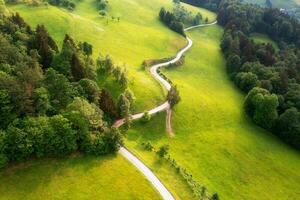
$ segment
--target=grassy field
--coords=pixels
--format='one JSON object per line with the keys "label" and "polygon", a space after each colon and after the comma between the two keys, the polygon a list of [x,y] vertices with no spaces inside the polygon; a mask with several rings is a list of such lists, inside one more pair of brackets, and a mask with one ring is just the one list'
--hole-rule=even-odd
{"label": "grassy field", "polygon": [[275,49],[277,50],[279,49],[277,43],[271,39],[266,35],[257,33],[253,33],[255,34],[251,34],[250,38],[254,40],[254,42],[259,43],[266,43],[264,44],[268,43],[272,44]]}
{"label": "grassy field", "polygon": [[173,126],[176,137],[169,138],[165,132],[165,119],[163,114],[154,117],[152,121],[145,126],[137,123],[129,133],[126,145],[138,155],[144,159],[160,177],[164,182],[172,186],[172,182],[165,172],[168,165],[157,165],[159,159],[155,156],[150,156],[148,152],[144,151],[141,145],[143,142],[150,141],[157,148],[164,144],[169,144],[171,157],[175,158],[179,164],[187,169],[200,182],[206,185],[210,192],[218,192],[221,199],[270,200],[276,199],[285,200],[295,199],[299,198],[300,177],[299,173],[300,163],[300,155],[275,137],[267,132],[254,125],[245,115],[242,106],[244,97],[228,78],[224,66],[224,60],[218,45],[223,32],[220,27],[215,26],[195,30],[189,33],[195,44],[185,57],[185,65],[165,71],[166,75],[178,86],[182,100],[175,108],[173,118]]}
{"label": "grassy field", "polygon": [[[165,132],[165,114],[160,114],[154,117],[150,123],[143,125],[137,123],[129,132],[126,145],[140,157],[159,177],[175,197],[182,199],[192,199],[191,191],[177,173],[166,163],[158,159],[154,153],[142,150],[141,143],[149,140],[157,147],[163,144],[170,144],[170,154],[200,182],[205,184],[210,192],[218,192],[222,199],[289,199],[295,199],[299,196],[300,178],[298,171],[300,167],[300,155],[285,145],[268,133],[253,125],[243,113],[242,104],[244,96],[235,88],[225,72],[224,65],[224,60],[219,49],[219,43],[223,30],[218,26],[193,30],[190,35],[195,44],[186,56],[184,66],[166,71],[166,75],[178,85],[182,99],[181,103],[174,109],[173,124],[176,136],[170,139]],[[33,26],[40,23],[44,23],[57,41],[61,41],[65,33],[69,33],[78,40],[84,40],[94,45],[94,57],[100,53],[110,54],[117,63],[126,64],[131,80],[131,87],[137,97],[136,110],[143,110],[153,107],[165,99],[160,85],[140,66],[143,60],[153,58],[161,58],[171,56],[185,44],[185,40],[162,25],[157,18],[157,14],[161,6],[171,8],[171,1],[155,0],[151,1],[135,0],[110,0],[109,15],[121,18],[120,22],[99,18],[92,0],[85,0],[78,4],[76,10],[72,13],[53,7],[30,7],[23,5],[8,6],[11,10],[17,11]],[[212,21],[215,15],[202,9],[201,13]],[[19,177],[17,173],[12,173],[4,182],[14,181],[13,176]],[[4,194],[12,195],[17,188],[13,188]],[[114,186],[123,185],[124,178],[120,177],[120,181]],[[114,170],[107,170],[107,174],[116,175]],[[86,195],[90,195],[90,190],[98,188],[92,187],[87,189]],[[107,181],[107,187],[113,187],[108,180],[103,180],[103,184]],[[138,182],[133,181],[132,188],[136,185],[140,186]],[[24,191],[25,195],[34,195],[29,192]],[[105,187],[97,192],[106,192]],[[138,189],[143,195],[144,188]],[[125,194],[136,191],[127,191],[123,190]],[[48,168],[56,167],[51,163]],[[56,197],[61,197],[62,193],[58,193]],[[20,169],[20,174],[26,171]],[[32,171],[26,176],[30,177]],[[68,178],[73,179],[71,174]],[[20,176],[20,180],[25,179]]]}
{"label": "grassy field", "polygon": [[71,158],[58,160],[43,160],[27,162],[19,166],[10,167],[6,170],[0,171],[0,200],[18,200],[22,199],[39,200],[54,200],[58,199],[71,200],[97,199],[102,200],[113,199],[117,200],[122,199],[161,199],[155,190],[145,178],[129,163],[121,155],[115,156],[108,156],[100,158],[76,156]]}
{"label": "grassy field", "polygon": [[[172,0],[166,0],[162,1],[158,0],[149,1],[137,0],[113,0],[109,1],[109,17],[105,18],[101,18],[96,9],[94,4],[95,0],[85,0],[78,3],[75,11],[73,13],[51,6],[32,7],[25,5],[8,5],[8,8],[12,11],[20,13],[30,25],[34,27],[38,24],[45,24],[50,33],[60,45],[66,33],[68,33],[79,41],[86,41],[92,44],[94,48],[94,57],[98,57],[99,53],[103,55],[110,54],[117,64],[126,66],[130,79],[130,86],[137,98],[135,109],[141,111],[153,107],[165,99],[159,84],[140,66],[145,59],[171,57],[177,50],[185,45],[185,40],[179,35],[166,28],[158,19],[158,13],[162,5],[168,9],[172,9]],[[211,20],[212,15],[204,9],[193,8],[193,12],[200,12]],[[111,16],[120,17],[120,21],[115,20],[111,20]]]}
{"label": "grassy field", "polygon": [[[11,11],[19,12],[32,27],[38,24],[45,24],[50,33],[60,45],[65,33],[69,34],[79,41],[83,40],[93,44],[95,57],[100,53],[104,55],[109,53],[117,63],[121,65],[125,64],[128,71],[131,82],[130,88],[134,91],[137,101],[134,109],[141,111],[151,108],[164,101],[165,97],[159,84],[141,67],[141,63],[146,59],[167,57],[172,56],[187,43],[184,38],[173,32],[159,22],[157,15],[161,6],[171,9],[171,0],[167,1],[153,0],[155,1],[147,2],[140,0],[111,0],[109,3],[109,16],[120,17],[120,22],[114,21],[99,17],[92,0],[86,0],[80,2],[73,13],[52,6],[44,7],[32,7],[25,5],[12,5],[8,6]],[[175,197],[185,199],[192,199],[191,192],[184,181],[170,168],[166,166],[165,170],[164,177],[170,179],[167,183]],[[17,174],[13,172],[5,180],[11,182],[9,190],[6,191],[4,198],[13,195],[13,191],[16,189],[21,192],[15,195],[31,195],[38,195],[34,192],[44,194],[41,189],[52,190],[52,185],[41,185],[39,191],[22,191],[22,189],[11,187],[19,180],[25,179],[37,169],[31,167],[31,171],[26,172],[28,169],[20,169]],[[205,10],[186,5],[185,6],[190,10],[194,12],[201,12],[204,18],[208,17],[209,21],[213,21],[216,15]],[[107,187],[117,188],[119,184],[123,185],[122,180],[127,178],[119,176],[119,180],[116,185],[111,186],[112,182],[103,179],[103,184],[107,181]],[[145,199],[134,195],[130,196],[131,191],[124,191],[123,198],[140,199]],[[44,164],[38,165],[39,170],[43,170],[44,167],[48,168],[57,167],[51,163],[48,165]],[[66,197],[65,190],[56,193],[56,198]],[[144,193],[143,184],[141,188],[133,189],[141,195]],[[104,192],[110,192],[103,188],[99,187],[99,193]],[[108,174],[113,174],[117,169],[113,167]],[[77,177],[70,174],[69,176],[70,180]],[[139,178],[139,174],[134,175],[132,171],[132,176]],[[113,162],[119,162],[120,158],[113,160]],[[145,190],[146,194],[145,198],[148,199],[147,190]],[[158,161],[157,165],[164,164]],[[26,176],[18,174],[27,173]],[[120,166],[125,161],[121,160]],[[102,170],[102,164],[98,170]],[[129,186],[127,190],[133,190]],[[85,195],[89,195],[90,189]],[[114,199],[113,196],[106,199]],[[104,164],[109,161],[103,160]],[[137,184],[134,180],[132,185]],[[152,199],[156,199],[155,194]],[[110,84],[105,86],[112,87]],[[112,176],[118,176],[118,173]],[[71,184],[68,189],[71,190]],[[126,185],[127,181],[123,183]]]}

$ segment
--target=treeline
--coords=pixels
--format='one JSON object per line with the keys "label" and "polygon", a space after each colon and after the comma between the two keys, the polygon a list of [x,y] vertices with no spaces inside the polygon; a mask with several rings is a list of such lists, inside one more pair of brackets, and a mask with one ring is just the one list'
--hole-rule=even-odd
{"label": "treeline", "polygon": [[[231,77],[239,88],[248,93],[245,102],[245,108],[248,115],[252,118],[254,122],[277,135],[285,141],[300,150],[300,49],[300,24],[294,19],[276,9],[263,8],[253,5],[243,4],[236,0],[224,0],[219,4],[218,17],[218,23],[224,26],[225,30],[222,41],[221,47],[227,61],[227,70]],[[276,51],[271,44],[257,44],[248,36],[255,32],[266,34],[279,44],[280,50]]]}
{"label": "treeline", "polygon": [[[0,168],[10,161],[20,161],[30,157],[43,157],[64,156],[76,151],[97,155],[116,152],[122,142],[123,137],[118,129],[111,127],[113,121],[120,117],[130,118],[130,108],[134,98],[132,93],[127,88],[128,80],[125,72],[122,68],[115,66],[109,57],[101,57],[95,62],[90,56],[92,52],[92,46],[86,42],[76,43],[70,36],[66,35],[60,50],[43,25],[38,25],[35,30],[31,29],[18,14],[7,17],[0,15]],[[114,76],[115,82],[122,89],[117,104],[107,89],[99,87],[99,79],[109,78]]]}
{"label": "treeline", "polygon": [[198,13],[194,15],[186,9],[180,4],[180,1],[173,1],[174,3],[174,7],[172,12],[170,11],[166,11],[165,7],[160,9],[159,16],[160,20],[170,28],[176,32],[185,36],[184,29],[184,25],[190,26],[195,25],[199,25],[202,19],[202,14]]}
{"label": "treeline", "polygon": [[[69,10],[73,11],[76,7],[76,2],[75,4],[74,0],[48,0],[49,4],[56,6],[58,6],[66,8]],[[37,2],[38,2],[38,0],[34,0]]]}

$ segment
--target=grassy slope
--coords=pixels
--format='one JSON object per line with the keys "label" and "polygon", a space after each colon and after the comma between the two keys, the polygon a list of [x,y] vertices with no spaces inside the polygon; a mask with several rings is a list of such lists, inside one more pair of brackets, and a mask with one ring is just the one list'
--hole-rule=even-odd
{"label": "grassy slope", "polygon": [[[60,45],[66,32],[80,41],[86,41],[94,45],[94,56],[110,54],[116,62],[121,65],[125,64],[129,73],[131,82],[131,87],[137,97],[136,110],[144,110],[153,107],[164,100],[164,96],[158,83],[150,77],[148,73],[141,67],[141,63],[146,59],[169,57],[173,55],[177,50],[185,45],[185,39],[168,29],[158,20],[158,15],[159,9],[163,6],[170,10],[172,6],[171,0],[166,0],[162,1],[158,0],[149,1],[137,0],[113,0],[109,1],[109,18],[101,18],[98,14],[94,4],[94,0],[84,0],[77,4],[76,10],[72,13],[52,6],[44,7],[31,7],[24,5],[19,5],[7,6],[11,10],[20,13],[30,25],[34,27],[38,24],[45,24],[50,33]],[[208,12],[202,9],[198,9],[186,6],[196,12],[199,10],[206,17]],[[121,18],[120,22],[110,20],[112,16]]]}
{"label": "grassy slope", "polygon": [[260,43],[268,43],[272,44],[275,49],[277,50],[279,49],[277,43],[270,38],[266,35],[257,33],[253,33],[255,34],[252,34],[250,38],[251,38],[255,41],[253,42]]}
{"label": "grassy slope", "polygon": [[194,42],[192,49],[186,54],[184,66],[166,71],[166,75],[178,85],[182,100],[175,108],[173,119],[173,124],[176,136],[172,139],[165,135],[165,118],[162,114],[155,117],[147,126],[137,125],[130,131],[126,144],[140,156],[146,159],[148,163],[165,182],[169,181],[165,173],[166,165],[157,165],[157,158],[152,157],[142,149],[140,144],[145,141],[151,141],[157,149],[161,144],[170,144],[170,154],[184,167],[193,174],[196,179],[207,185],[210,192],[218,192],[222,199],[245,199],[249,200],[268,199],[295,199],[299,198],[300,177],[299,173],[300,163],[299,153],[291,149],[269,133],[257,127],[245,116],[242,106],[244,95],[239,92],[228,78],[224,68],[224,60],[219,48],[219,44],[222,33],[222,29],[216,26],[192,31],[190,35]]}
{"label": "grassy slope", "polygon": [[[132,81],[131,87],[134,91],[137,98],[136,110],[140,111],[151,108],[165,99],[161,87],[152,77],[139,66],[144,59],[169,57],[173,55],[181,48],[185,45],[185,39],[174,33],[160,23],[157,17],[156,17],[161,6],[171,9],[171,1],[165,1],[155,0],[150,2],[146,2],[141,0],[111,0],[109,11],[110,15],[121,18],[121,22],[113,22],[110,20],[100,18],[93,6],[93,1],[89,0],[85,0],[78,4],[75,13],[70,13],[52,6],[46,7],[29,7],[25,5],[19,5],[9,6],[10,10],[19,12],[32,27],[38,24],[45,24],[50,33],[60,45],[65,33],[70,34],[78,40],[84,40],[93,44],[94,48],[94,56],[97,56],[99,52],[112,55],[114,60],[119,63],[126,63],[129,74]],[[164,178],[170,178],[166,186],[170,187],[172,192],[177,198],[188,199],[192,198],[191,192],[187,186],[179,176],[173,171],[168,168],[164,168]],[[186,7],[194,12],[201,12],[204,18],[208,17],[210,22],[215,18],[214,14],[205,10],[186,5]],[[157,162],[157,166],[163,163]],[[119,177],[120,181],[125,177]],[[110,182],[106,183],[109,187]],[[11,177],[6,179],[10,181]],[[128,197],[124,194],[124,198]]]}
{"label": "grassy slope", "polygon": [[94,199],[104,200],[111,199],[146,199],[151,200],[160,198],[155,189],[151,187],[147,180],[129,163],[123,157],[119,156],[108,156],[103,158],[83,157],[80,156],[62,160],[44,160],[28,162],[21,167],[13,167],[0,172],[0,200],[11,200],[28,199],[32,200],[57,199],[83,200]]}

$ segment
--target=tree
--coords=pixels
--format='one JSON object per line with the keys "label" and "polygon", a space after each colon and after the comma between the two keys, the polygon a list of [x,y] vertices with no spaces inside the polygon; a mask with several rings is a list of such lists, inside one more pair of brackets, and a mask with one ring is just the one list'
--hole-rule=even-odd
{"label": "tree", "polygon": [[34,106],[36,110],[36,113],[40,115],[45,115],[47,111],[51,106],[50,103],[49,94],[46,88],[42,87],[35,89],[33,97],[34,101]]}
{"label": "tree", "polygon": [[128,118],[126,117],[130,116],[130,102],[124,94],[121,94],[119,97],[118,103],[119,115],[124,118]]}
{"label": "tree", "polygon": [[248,94],[245,99],[244,106],[247,114],[251,117],[253,117],[255,111],[255,107],[253,99],[254,99],[256,95],[261,94],[266,95],[270,94],[269,91],[266,90],[258,87],[256,87],[252,89]]}
{"label": "tree", "polygon": [[235,54],[231,55],[230,55],[227,60],[227,69],[230,74],[233,73],[235,73],[239,71],[241,63],[241,60],[239,56]]}
{"label": "tree", "polygon": [[59,156],[61,156],[69,154],[77,149],[77,145],[76,141],[77,139],[76,135],[76,131],[72,129],[72,126],[69,120],[65,118],[61,115],[57,115],[50,118],[49,122],[55,134],[51,143],[50,143],[52,147],[52,155]]}
{"label": "tree", "polygon": [[253,118],[256,123],[263,127],[267,129],[269,129],[273,127],[274,123],[278,116],[277,109],[278,105],[279,105],[277,96],[274,94],[267,94],[265,95],[261,94],[257,94],[253,99],[255,107],[255,110]]}
{"label": "tree", "polygon": [[7,146],[5,153],[10,160],[19,161],[24,160],[24,159],[29,157],[34,152],[33,143],[33,137],[31,133],[28,133],[23,130],[24,126],[23,128],[22,120],[19,119],[14,121],[14,123],[10,124],[6,131],[6,140],[5,142]]}
{"label": "tree", "polygon": [[16,115],[13,110],[14,108],[13,103],[12,105],[11,99],[7,91],[5,90],[0,90],[0,128],[5,129],[9,124],[11,122],[16,118]]}
{"label": "tree", "polygon": [[111,96],[107,90],[103,89],[102,90],[100,96],[99,105],[100,109],[107,115],[111,118],[113,119],[117,119],[119,117],[118,113],[117,108]]}
{"label": "tree", "polygon": [[59,110],[66,107],[72,100],[75,95],[76,91],[75,91],[73,86],[72,85],[64,75],[58,73],[58,72],[51,68],[49,68],[46,72],[45,77],[43,81],[44,87],[49,91],[50,101],[52,106],[57,110]]}
{"label": "tree", "polygon": [[87,99],[90,101],[88,102],[94,102],[92,103],[98,104],[100,96],[100,90],[96,82],[92,80],[88,79],[81,79],[79,82],[80,86],[82,87],[83,93],[82,95]]}
{"label": "tree", "polygon": [[67,110],[69,112],[73,113],[77,113],[81,116],[80,117],[84,119],[84,121],[88,123],[89,125],[89,130],[92,131],[101,131],[105,128],[105,124],[102,118],[103,114],[103,112],[94,104],[90,103],[84,99],[77,97],[76,96],[72,103],[68,105]]}
{"label": "tree", "polygon": [[7,164],[8,160],[8,159],[5,153],[7,147],[6,144],[6,134],[5,132],[0,130],[0,169],[4,167]]}
{"label": "tree", "polygon": [[42,25],[38,25],[36,29],[35,46],[38,51],[38,52],[41,57],[41,63],[44,69],[47,68],[49,68],[52,62],[54,54],[54,51],[58,51],[58,48],[54,41],[49,35],[47,32],[46,28]]}
{"label": "tree", "polygon": [[160,10],[159,15],[160,19],[163,20],[165,18],[166,12],[165,8],[163,6]]}
{"label": "tree", "polygon": [[212,197],[212,200],[219,200],[219,198],[218,193],[214,193]]}
{"label": "tree", "polygon": [[180,102],[181,99],[179,95],[179,91],[178,91],[176,86],[172,86],[170,90],[168,92],[167,99],[171,106],[172,107],[176,105],[176,104]]}
{"label": "tree", "polygon": [[151,114],[150,116],[149,112],[145,111],[147,112],[144,112],[143,117],[141,119],[142,123],[146,123],[150,121],[151,119]]}
{"label": "tree", "polygon": [[235,81],[238,87],[244,91],[247,92],[251,90],[253,88],[258,85],[258,79],[256,75],[250,72],[239,72],[235,77]]}
{"label": "tree", "polygon": [[73,77],[75,81],[78,81],[84,78],[85,76],[85,70],[83,65],[79,57],[77,56],[79,55],[74,54],[72,55],[71,66],[71,70]]}
{"label": "tree", "polygon": [[287,143],[291,144],[298,149],[300,149],[300,115],[299,111],[295,108],[286,109],[284,113],[280,115],[276,124],[276,131],[279,136],[284,139]]}
{"label": "tree", "polygon": [[162,146],[161,146],[157,152],[157,154],[160,155],[158,156],[162,158],[165,157],[168,153],[169,149],[169,145],[164,145]]}

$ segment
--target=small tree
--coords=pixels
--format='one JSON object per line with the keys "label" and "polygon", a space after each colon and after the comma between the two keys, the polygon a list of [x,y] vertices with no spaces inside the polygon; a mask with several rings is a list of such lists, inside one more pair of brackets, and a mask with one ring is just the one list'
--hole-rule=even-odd
{"label": "small tree", "polygon": [[144,112],[144,114],[142,118],[141,119],[142,122],[145,123],[149,122],[151,119],[151,114],[150,116],[149,112],[145,111],[147,112]]}
{"label": "small tree", "polygon": [[168,153],[169,149],[169,145],[164,145],[162,146],[161,146],[157,152],[157,154],[160,155],[158,156],[162,158],[165,157]]}
{"label": "small tree", "polygon": [[218,193],[214,193],[212,197],[212,200],[219,200],[219,198]]}
{"label": "small tree", "polygon": [[178,91],[176,86],[172,86],[168,93],[167,98],[167,99],[171,106],[172,107],[178,103],[179,103],[181,99],[179,95],[179,91]]}

